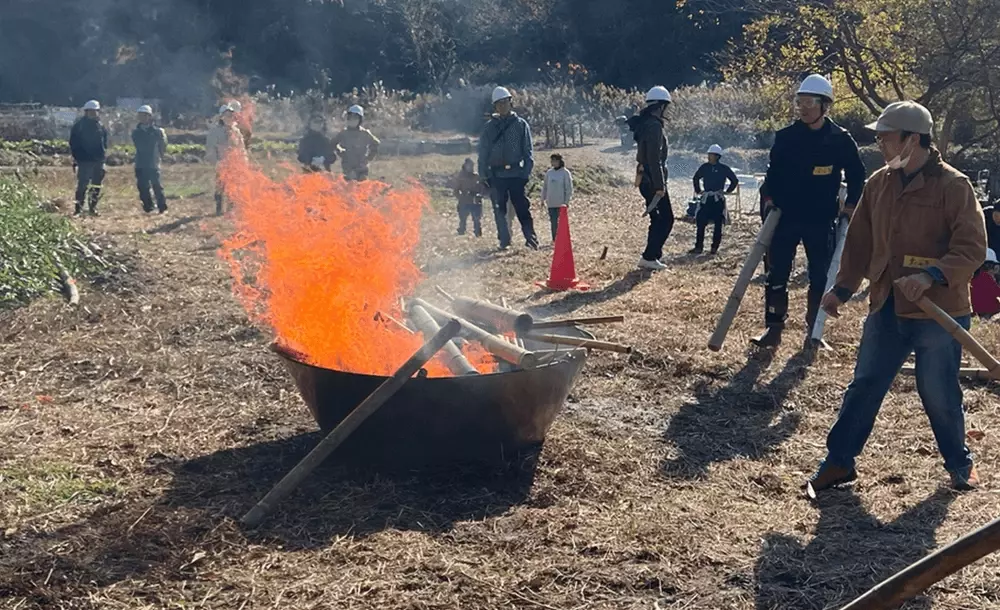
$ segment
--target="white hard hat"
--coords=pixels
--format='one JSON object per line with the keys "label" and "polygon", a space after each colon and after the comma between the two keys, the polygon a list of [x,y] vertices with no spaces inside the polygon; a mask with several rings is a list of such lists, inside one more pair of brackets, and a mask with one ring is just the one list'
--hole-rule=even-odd
{"label": "white hard hat", "polygon": [[347,114],[354,114],[360,117],[364,118],[364,108],[359,105],[353,105],[347,110]]}
{"label": "white hard hat", "polygon": [[723,150],[720,145],[716,144],[712,144],[708,150],[708,154],[714,154],[722,156]]}
{"label": "white hard hat", "polygon": [[96,100],[90,100],[85,103],[83,107],[84,110],[100,110],[100,103]]}
{"label": "white hard hat", "polygon": [[219,115],[225,114],[227,112],[235,112],[230,104],[225,104],[219,107]]}
{"label": "white hard hat", "polygon": [[512,98],[512,93],[506,88],[501,86],[497,86],[494,90],[492,94],[492,104],[502,100]]}
{"label": "white hard hat", "polygon": [[834,98],[833,88],[831,82],[826,78],[818,74],[811,74],[801,84],[796,94],[816,95],[824,97],[832,102]]}
{"label": "white hard hat", "polygon": [[998,263],[998,259],[996,253],[993,249],[988,248],[987,251],[986,258],[985,262],[994,263]]}
{"label": "white hard hat", "polygon": [[664,86],[654,86],[646,94],[646,103],[661,102],[671,102],[672,100],[670,93]]}
{"label": "white hard hat", "polygon": [[137,109],[137,113],[144,114],[148,114],[152,115],[153,113],[151,106],[147,105],[142,105]]}
{"label": "white hard hat", "polygon": [[233,112],[240,112],[242,109],[242,104],[238,101],[234,100],[229,103],[229,105]]}

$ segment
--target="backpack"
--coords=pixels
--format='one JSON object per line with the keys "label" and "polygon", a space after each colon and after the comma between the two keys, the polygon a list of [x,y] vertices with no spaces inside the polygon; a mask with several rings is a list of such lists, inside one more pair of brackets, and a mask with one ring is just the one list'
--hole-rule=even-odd
{"label": "backpack", "polygon": [[627,119],[626,124],[633,134],[633,139],[635,142],[639,142],[639,136],[640,130],[648,115],[638,114]]}

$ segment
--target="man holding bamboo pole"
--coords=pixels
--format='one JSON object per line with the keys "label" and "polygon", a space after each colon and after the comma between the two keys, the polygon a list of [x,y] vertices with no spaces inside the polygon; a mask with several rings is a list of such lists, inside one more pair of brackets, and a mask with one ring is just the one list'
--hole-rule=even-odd
{"label": "man holding bamboo pole", "polygon": [[932,117],[926,108],[913,102],[899,102],[888,106],[873,126],[886,165],[870,177],[848,230],[840,268],[834,287],[822,299],[822,308],[832,317],[839,317],[838,308],[855,294],[866,276],[870,281],[870,310],[864,326],[853,380],[845,394],[838,419],[827,437],[828,455],[808,484],[810,494],[856,479],[855,459],[864,448],[883,400],[900,369],[911,353],[915,354],[917,388],[954,488],[964,490],[976,489],[979,480],[965,438],[964,411],[958,377],[962,348],[947,330],[929,317],[916,303],[924,296],[968,329],[971,311],[969,281],[987,256],[984,220],[971,185],[962,173],[942,161],[940,153],[931,145]]}

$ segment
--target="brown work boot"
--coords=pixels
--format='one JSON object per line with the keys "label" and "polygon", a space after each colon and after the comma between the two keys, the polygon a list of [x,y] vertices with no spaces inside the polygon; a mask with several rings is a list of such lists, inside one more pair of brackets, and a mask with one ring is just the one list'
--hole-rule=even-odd
{"label": "brown work boot", "polygon": [[763,334],[755,338],[751,339],[751,343],[759,348],[770,349],[774,349],[781,345],[782,339],[782,335],[783,329],[776,326],[769,326]]}
{"label": "brown work boot", "polygon": [[950,472],[951,480],[953,489],[960,491],[976,491],[980,486],[980,479],[974,464],[967,467],[956,471]]}
{"label": "brown work boot", "polygon": [[807,494],[811,499],[815,499],[817,492],[853,482],[857,479],[857,474],[855,470],[845,468],[823,463],[815,474],[810,477],[806,484],[806,490]]}

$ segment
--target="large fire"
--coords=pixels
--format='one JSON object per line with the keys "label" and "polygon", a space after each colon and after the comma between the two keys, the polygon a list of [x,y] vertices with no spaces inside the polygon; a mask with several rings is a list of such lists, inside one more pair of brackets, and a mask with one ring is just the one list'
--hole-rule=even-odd
{"label": "large fire", "polygon": [[[234,155],[220,164],[220,179],[227,197],[235,205],[232,214],[235,230],[224,242],[220,252],[232,270],[235,291],[251,318],[272,328],[280,344],[306,356],[309,363],[325,368],[372,375],[390,375],[423,344],[423,338],[400,327],[385,316],[402,319],[400,298],[410,295],[422,277],[414,261],[422,212],[428,205],[428,194],[415,183],[401,189],[374,181],[350,183],[323,173],[295,174],[277,182]],[[470,361],[483,373],[494,369],[484,351],[466,351]],[[429,376],[450,376],[448,369],[436,360],[426,366]]]}

